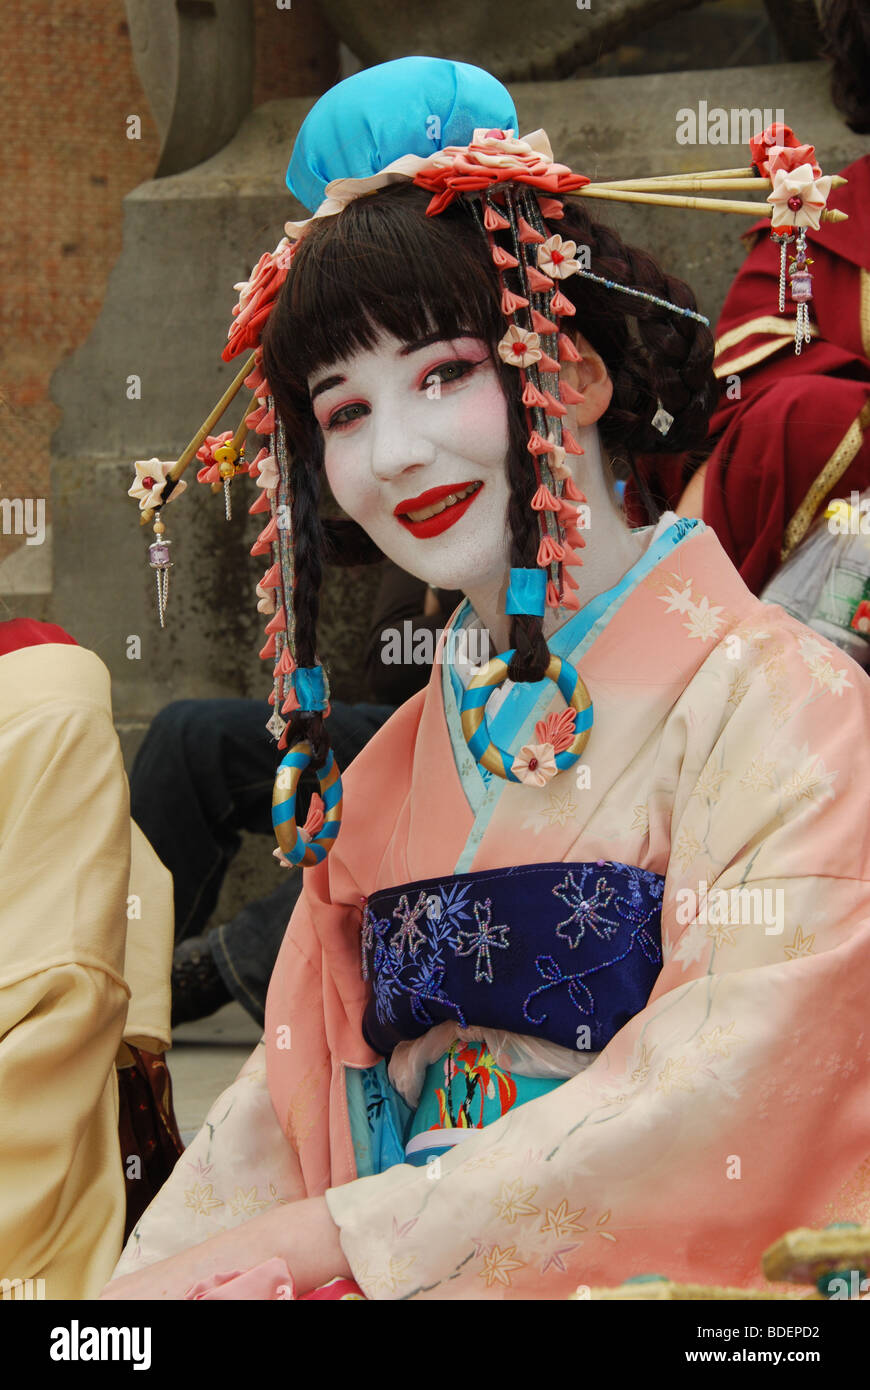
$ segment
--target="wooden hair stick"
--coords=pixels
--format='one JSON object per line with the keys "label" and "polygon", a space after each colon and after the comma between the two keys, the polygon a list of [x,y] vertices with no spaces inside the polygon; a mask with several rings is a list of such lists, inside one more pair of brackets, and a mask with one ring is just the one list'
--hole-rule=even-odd
{"label": "wooden hair stick", "polygon": [[[167,480],[177,481],[182,475],[209,433],[220,419],[244,383],[244,378],[252,372],[256,363],[256,354],[252,354],[247,360],[221,397],[200,428],[187,445],[167,475]],[[153,519],[155,509],[147,508],[140,515],[140,524],[145,525]]]}
{"label": "wooden hair stick", "polygon": [[[766,178],[720,178],[695,176],[672,180],[669,176],[655,179],[629,180],[593,186],[632,191],[664,192],[671,188],[678,192],[687,191],[771,191],[772,182]],[[839,176],[831,176],[831,187],[841,187],[849,181]]]}
{"label": "wooden hair stick", "polygon": [[[577,197],[590,197],[632,203],[640,203],[751,215],[762,218],[771,216],[772,208],[768,204],[733,200],[676,195],[650,191],[625,191],[588,185],[580,189],[560,196]],[[825,209],[821,215],[823,220],[832,221],[847,220],[847,214],[835,209]]]}
{"label": "wooden hair stick", "polygon": [[[676,172],[663,175],[640,177],[629,182],[658,182],[664,180],[679,182],[695,178],[707,178],[728,179],[749,177],[760,178],[753,166],[745,168]],[[595,183],[596,187],[617,187],[622,185],[626,180],[609,180]]]}

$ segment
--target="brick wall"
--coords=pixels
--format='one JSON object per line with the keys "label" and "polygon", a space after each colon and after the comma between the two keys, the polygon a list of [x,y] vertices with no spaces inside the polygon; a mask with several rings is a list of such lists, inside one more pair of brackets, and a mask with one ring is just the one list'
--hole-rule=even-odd
{"label": "brick wall", "polygon": [[[49,515],[49,451],[51,434],[60,422],[47,390],[54,367],[86,339],[100,311],[108,276],[121,248],[121,203],[125,194],[152,175],[159,155],[159,137],[133,63],[123,0],[2,0],[0,7],[0,90],[3,94],[2,218],[0,222],[0,417],[4,448],[0,454],[0,498],[45,498]],[[254,102],[324,90],[339,77],[336,42],[320,20],[313,0],[295,0],[291,10],[279,10],[273,0],[254,0],[257,54]],[[15,570],[21,559],[48,562],[49,547],[26,547],[0,510],[0,596],[10,588],[8,567],[4,583],[3,564],[16,550]],[[127,116],[141,117],[141,139],[127,138]],[[48,563],[40,568],[47,588],[51,581]]]}
{"label": "brick wall", "polygon": [[[5,0],[0,8],[0,88],[4,92],[3,147],[5,217],[0,222],[0,316],[5,328],[0,343],[0,391],[3,397],[3,452],[0,456],[0,497],[48,497],[49,439],[59,415],[47,396],[53,367],[87,336],[100,310],[107,277],[121,246],[120,202],[124,195],[153,172],[159,150],[158,137],[132,64],[123,4],[116,0]],[[124,121],[131,113],[141,115],[141,140],[127,140]],[[0,561],[23,542],[20,537],[0,534]]]}

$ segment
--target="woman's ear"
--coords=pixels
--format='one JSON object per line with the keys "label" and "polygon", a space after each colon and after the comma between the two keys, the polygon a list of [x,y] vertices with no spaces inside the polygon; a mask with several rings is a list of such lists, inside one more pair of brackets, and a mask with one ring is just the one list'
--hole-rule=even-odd
{"label": "woman's ear", "polygon": [[613,384],[606,366],[601,357],[580,332],[574,332],[571,336],[581,356],[581,361],[565,361],[561,367],[561,375],[565,382],[583,395],[584,400],[572,407],[575,412],[576,423],[580,427],[591,425],[598,421],[611,403],[613,392]]}

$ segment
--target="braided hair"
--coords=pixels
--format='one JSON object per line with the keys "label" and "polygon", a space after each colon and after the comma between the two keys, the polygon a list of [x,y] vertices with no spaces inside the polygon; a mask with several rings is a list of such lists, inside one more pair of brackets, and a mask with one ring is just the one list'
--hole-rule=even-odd
{"label": "braided hair", "polygon": [[[460,198],[435,217],[426,217],[429,194],[409,183],[395,183],[350,203],[336,216],[317,220],[304,234],[263,336],[263,365],[288,442],[296,580],[295,629],[300,665],[314,663],[322,563],[357,565],[379,560],[382,554],[356,522],[346,519],[321,519],[318,510],[324,441],[314,416],[307,383],[314,370],[374,346],[383,332],[408,343],[434,332],[447,339],[470,335],[487,341],[507,401],[510,566],[529,569],[535,567],[539,536],[530,503],[537,484],[527,451],[528,429],[516,369],[503,363],[496,349],[505,332],[500,283],[473,199]],[[559,284],[576,309],[576,323],[604,361],[613,383],[613,399],[597,425],[610,460],[623,459],[654,517],[658,509],[637,470],[633,455],[701,449],[716,397],[712,334],[699,321],[575,274]],[[555,231],[587,248],[594,273],[694,310],[696,302],[689,286],[664,272],[648,254],[623,242],[615,231],[592,218],[581,200],[565,200],[564,215],[553,228],[541,216],[533,193],[523,191],[524,205],[547,236]],[[518,614],[511,617],[511,679],[521,683],[541,680],[551,660],[540,617]],[[329,750],[322,715],[296,712],[288,739],[310,738],[317,766]],[[666,443],[650,423],[658,402],[675,418]]]}

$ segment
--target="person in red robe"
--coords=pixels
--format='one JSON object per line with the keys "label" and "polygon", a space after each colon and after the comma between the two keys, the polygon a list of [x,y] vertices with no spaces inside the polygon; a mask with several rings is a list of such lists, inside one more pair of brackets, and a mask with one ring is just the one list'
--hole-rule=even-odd
{"label": "person in red robe", "polygon": [[[870,154],[841,171],[848,184],[833,189],[827,204],[847,212],[847,222],[824,222],[807,237],[814,291],[810,306],[812,341],[796,356],[794,349],[795,305],[786,297],[786,313],[778,314],[779,249],[770,239],[768,221],[760,221],[745,234],[750,250],[731,287],[718,322],[714,371],[721,384],[720,401],[710,423],[711,454],[704,465],[686,454],[637,459],[638,469],[656,504],[703,518],[713,529],[746,584],[757,594],[799,543],[830,499],[870,488]],[[633,480],[626,486],[626,510],[633,525],[647,524],[649,510]]]}

